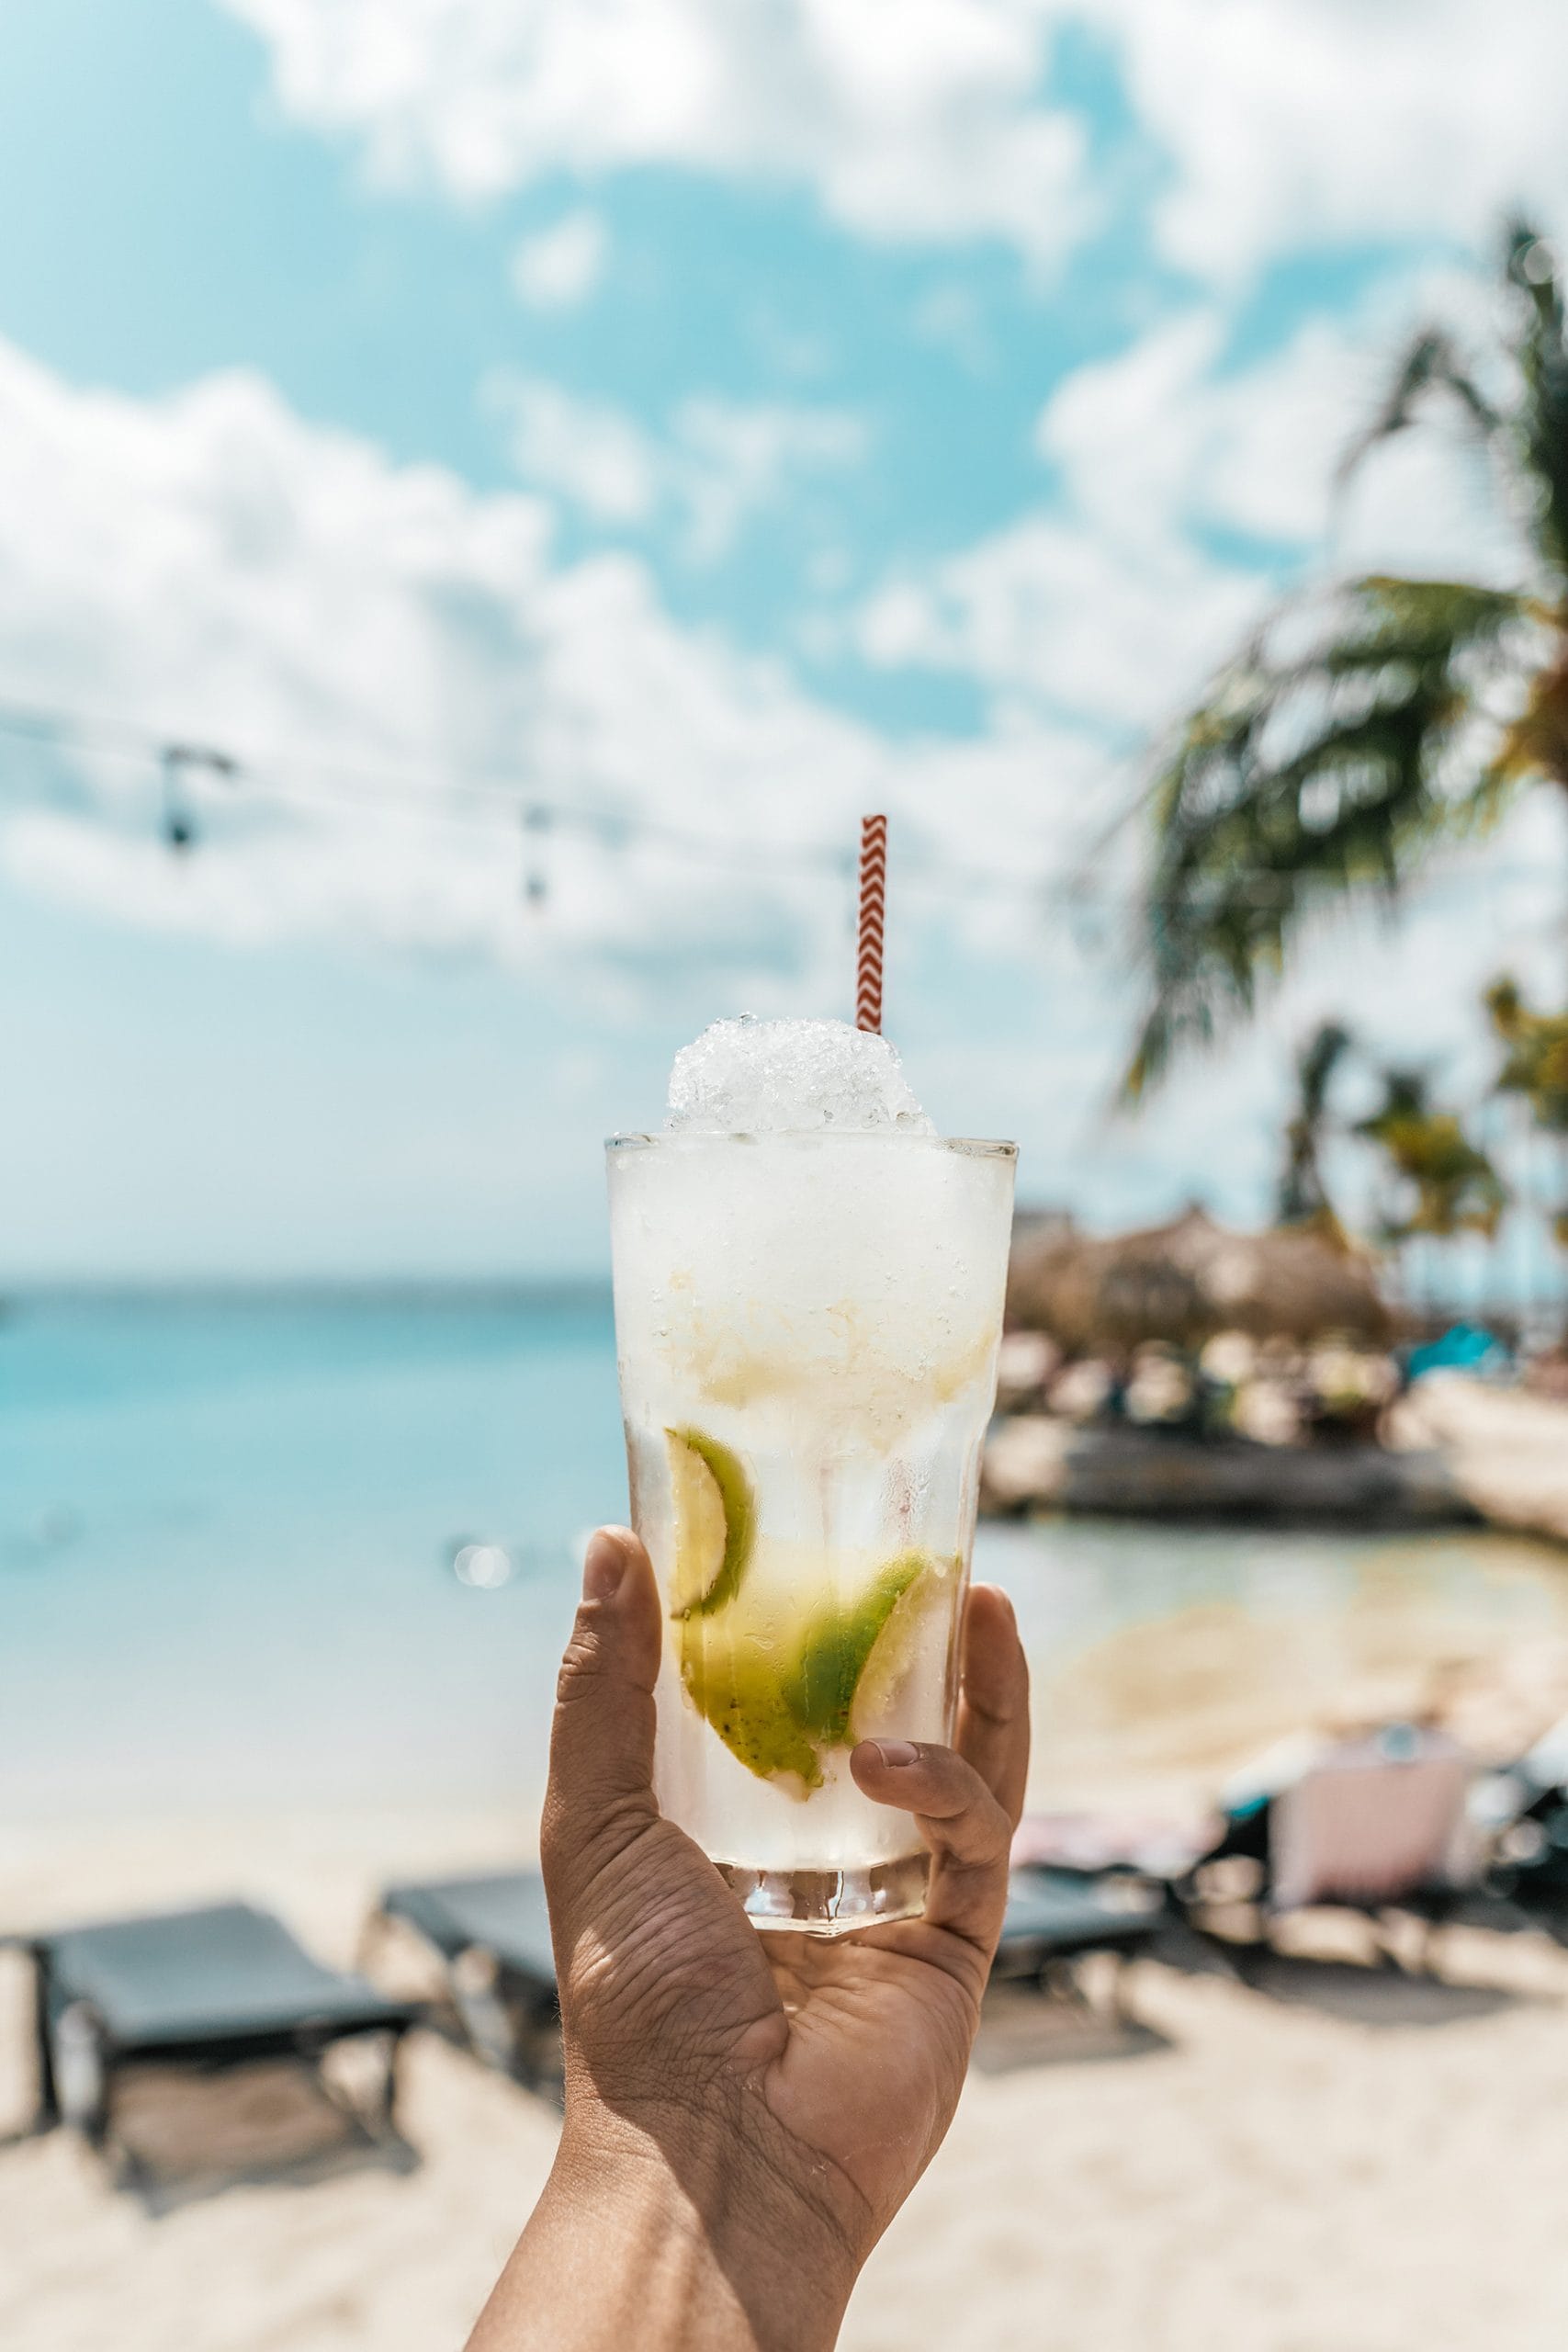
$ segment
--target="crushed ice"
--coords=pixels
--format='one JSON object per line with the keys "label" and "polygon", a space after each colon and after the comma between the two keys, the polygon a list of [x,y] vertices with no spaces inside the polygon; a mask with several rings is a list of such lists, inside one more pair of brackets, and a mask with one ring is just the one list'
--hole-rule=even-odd
{"label": "crushed ice", "polygon": [[677,1055],[671,1074],[666,1126],[669,1131],[700,1134],[795,1133],[825,1129],[862,1132],[890,1130],[931,1136],[937,1132],[905,1079],[897,1053],[885,1038],[835,1021],[791,1020],[759,1021],[749,1015],[716,1023]]}

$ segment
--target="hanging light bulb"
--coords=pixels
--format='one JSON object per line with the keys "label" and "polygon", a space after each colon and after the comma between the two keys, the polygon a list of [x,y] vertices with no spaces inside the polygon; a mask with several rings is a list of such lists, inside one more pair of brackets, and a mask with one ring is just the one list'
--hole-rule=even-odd
{"label": "hanging light bulb", "polygon": [[225,782],[232,782],[239,774],[238,763],[229,754],[207,746],[175,743],[164,745],[161,756],[163,792],[161,831],[164,843],[178,855],[196,847],[199,835],[185,785],[191,772],[205,773]]}
{"label": "hanging light bulb", "polygon": [[163,797],[161,830],[164,842],[174,853],[182,854],[194,847],[197,837],[195,824],[184,795],[184,761],[179,746],[165,746],[162,755]]}
{"label": "hanging light bulb", "polygon": [[534,913],[542,912],[548,898],[548,878],[544,861],[544,839],[550,828],[552,812],[547,808],[536,805],[525,808],[523,813],[524,850],[523,895],[527,908]]}

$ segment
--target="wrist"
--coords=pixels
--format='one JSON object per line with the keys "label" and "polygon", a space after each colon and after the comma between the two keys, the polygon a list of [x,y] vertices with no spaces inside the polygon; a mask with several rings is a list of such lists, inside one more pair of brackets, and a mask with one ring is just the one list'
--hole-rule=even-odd
{"label": "wrist", "polygon": [[[539,2216],[570,2233],[592,2265],[592,2291],[604,2304],[604,2339],[703,2352],[830,2352],[869,2238],[863,2208],[829,2164],[789,2140],[754,2087],[733,2085],[733,2110],[717,2128],[709,2098],[700,2113],[672,2106],[616,2112],[592,2096],[573,2098]],[[629,2333],[615,2335],[610,2302],[621,2295]]]}

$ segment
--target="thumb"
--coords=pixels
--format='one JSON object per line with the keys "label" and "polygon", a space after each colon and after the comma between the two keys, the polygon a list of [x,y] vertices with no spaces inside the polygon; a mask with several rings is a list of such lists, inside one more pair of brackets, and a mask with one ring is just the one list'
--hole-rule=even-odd
{"label": "thumb", "polygon": [[629,1529],[604,1527],[592,1536],[585,1555],[582,1597],[560,1668],[551,1740],[549,1778],[541,1833],[541,1854],[551,1887],[582,1883],[658,1816],[651,1786],[655,1723],[653,1690],[660,1657],[661,1611],[646,1547]]}

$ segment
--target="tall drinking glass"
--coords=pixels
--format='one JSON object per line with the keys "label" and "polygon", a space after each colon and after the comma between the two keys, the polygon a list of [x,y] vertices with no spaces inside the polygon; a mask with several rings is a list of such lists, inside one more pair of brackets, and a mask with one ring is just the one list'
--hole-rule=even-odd
{"label": "tall drinking glass", "polygon": [[830,1934],[920,1910],[928,1860],[911,1817],[863,1797],[848,1771],[849,1750],[863,1737],[951,1740],[956,1701],[958,1625],[975,1527],[981,1446],[993,1403],[1017,1148],[896,1131],[621,1136],[608,1145],[616,1329],[633,1519],[653,1558],[666,1616],[658,1702],[657,1786],[663,1810],[705,1848],[760,1925]]}

